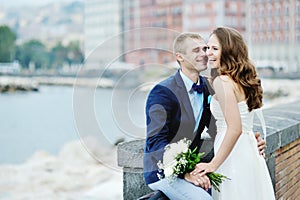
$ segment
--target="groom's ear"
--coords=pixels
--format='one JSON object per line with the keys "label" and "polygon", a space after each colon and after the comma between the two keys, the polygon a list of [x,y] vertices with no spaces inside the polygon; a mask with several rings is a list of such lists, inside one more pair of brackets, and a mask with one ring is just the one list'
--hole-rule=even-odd
{"label": "groom's ear", "polygon": [[183,55],[180,53],[178,52],[174,55],[176,56],[176,60],[180,62],[183,62],[184,60]]}

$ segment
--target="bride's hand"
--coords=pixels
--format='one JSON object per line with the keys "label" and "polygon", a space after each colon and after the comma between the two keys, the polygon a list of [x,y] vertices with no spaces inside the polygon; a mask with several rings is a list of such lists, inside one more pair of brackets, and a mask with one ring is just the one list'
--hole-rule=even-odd
{"label": "bride's hand", "polygon": [[191,173],[187,173],[184,175],[184,179],[189,182],[193,183],[193,184],[202,188],[206,190],[208,190],[211,186],[211,184],[209,179],[206,175],[204,176],[200,176],[199,174],[195,175],[192,175]]}
{"label": "bride's hand", "polygon": [[211,164],[213,163],[198,163],[195,167],[195,169],[190,173],[194,175],[200,174],[198,175],[203,176],[208,173],[215,171],[215,167]]}
{"label": "bride's hand", "polygon": [[260,133],[258,132],[256,132],[255,135],[257,141],[259,153],[264,157],[265,157],[266,141],[264,140],[260,137]]}

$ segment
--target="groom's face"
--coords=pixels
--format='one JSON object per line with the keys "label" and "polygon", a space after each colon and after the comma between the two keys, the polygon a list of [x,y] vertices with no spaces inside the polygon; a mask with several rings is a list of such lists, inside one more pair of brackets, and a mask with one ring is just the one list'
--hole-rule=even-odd
{"label": "groom's face", "polygon": [[198,39],[187,38],[185,42],[186,51],[182,54],[183,60],[182,65],[190,70],[196,70],[198,73],[207,69],[207,59],[206,52],[207,46],[204,40]]}

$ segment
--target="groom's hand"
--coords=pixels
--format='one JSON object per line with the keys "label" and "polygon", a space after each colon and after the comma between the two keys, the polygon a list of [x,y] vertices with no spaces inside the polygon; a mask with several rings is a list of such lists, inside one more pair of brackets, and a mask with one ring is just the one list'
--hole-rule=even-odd
{"label": "groom's hand", "polygon": [[265,157],[265,151],[266,145],[266,141],[264,140],[260,137],[260,133],[258,132],[256,132],[255,135],[257,141],[259,153],[264,157]]}
{"label": "groom's hand", "polygon": [[211,188],[211,184],[209,179],[206,175],[202,176],[199,175],[201,174],[193,175],[191,173],[187,173],[184,175],[184,179],[189,182],[195,184],[193,185],[199,186],[204,189],[207,190],[210,188]]}

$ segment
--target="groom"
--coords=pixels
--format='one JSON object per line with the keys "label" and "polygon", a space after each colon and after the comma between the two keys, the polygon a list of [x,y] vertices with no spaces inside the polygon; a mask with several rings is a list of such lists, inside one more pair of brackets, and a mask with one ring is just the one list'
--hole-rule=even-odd
{"label": "groom", "polygon": [[[213,200],[207,191],[211,186],[210,182],[207,176],[193,175],[189,173],[183,175],[170,183],[165,179],[159,179],[157,175],[158,171],[157,162],[163,158],[164,148],[166,145],[180,140],[186,138],[192,141],[190,149],[199,148],[204,145],[204,141],[201,137],[203,130],[207,127],[207,133],[214,139],[216,132],[215,120],[211,114],[209,105],[211,96],[213,92],[206,78],[199,76],[201,71],[207,70],[206,43],[200,35],[196,33],[182,33],[174,40],[173,50],[180,68],[176,74],[161,82],[152,89],[147,99],[146,108],[147,134],[144,155],[144,177],[147,185],[153,190],[162,191],[169,199],[208,199]],[[213,145],[208,151],[206,148],[206,156],[201,158],[201,162],[209,162],[213,156]],[[257,136],[261,153],[263,153],[266,143]]]}

